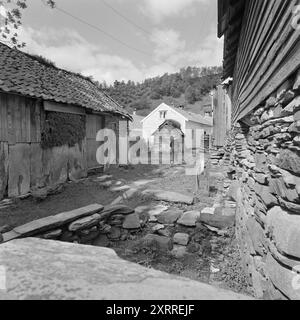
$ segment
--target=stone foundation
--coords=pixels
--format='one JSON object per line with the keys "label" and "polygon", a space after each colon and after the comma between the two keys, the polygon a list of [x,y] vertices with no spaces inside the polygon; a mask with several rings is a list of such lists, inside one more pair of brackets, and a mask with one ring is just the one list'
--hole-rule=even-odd
{"label": "stone foundation", "polygon": [[300,299],[300,287],[297,283],[298,276],[296,271],[300,269],[300,148],[300,72],[297,73],[267,99],[263,105],[259,106],[241,122],[236,125],[228,138],[227,153],[231,159],[229,174],[235,181],[228,192],[237,202],[237,215],[236,232],[242,254],[244,266],[248,270],[249,280],[253,285],[255,293],[257,298],[284,299]]}

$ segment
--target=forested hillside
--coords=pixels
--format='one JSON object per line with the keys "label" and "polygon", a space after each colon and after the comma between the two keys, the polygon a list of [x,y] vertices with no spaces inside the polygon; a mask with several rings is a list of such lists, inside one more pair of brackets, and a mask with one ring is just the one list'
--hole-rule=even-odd
{"label": "forested hillside", "polygon": [[136,110],[138,114],[145,116],[163,101],[167,103],[184,105],[189,109],[193,109],[193,105],[197,109],[201,108],[201,102],[207,100],[207,96],[211,90],[219,84],[221,79],[222,67],[205,67],[201,68],[193,67],[182,68],[178,73],[171,74],[167,74],[158,77],[147,79],[141,83],[135,83],[132,81],[125,82],[115,81],[113,85],[107,86],[105,83],[99,84],[109,95],[122,105],[130,112]]}

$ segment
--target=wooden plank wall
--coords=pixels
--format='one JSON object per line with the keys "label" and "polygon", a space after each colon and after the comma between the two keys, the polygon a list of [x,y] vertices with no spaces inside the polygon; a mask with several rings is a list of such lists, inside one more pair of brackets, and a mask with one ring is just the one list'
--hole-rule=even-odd
{"label": "wooden plank wall", "polygon": [[41,138],[40,129],[40,115],[41,105],[36,100],[30,99],[15,95],[9,95],[4,93],[0,93],[0,142],[8,142],[9,145],[14,145],[17,143],[39,143]]}
{"label": "wooden plank wall", "polygon": [[[85,140],[79,145],[70,148],[66,146],[59,147],[48,150],[43,150],[40,145],[41,137],[41,126],[45,118],[45,112],[42,103],[34,99],[30,99],[15,95],[0,93],[0,201],[4,196],[15,197],[26,194],[35,188],[41,188],[54,185],[65,182],[68,178],[76,180],[85,176],[87,167],[86,142]],[[102,127],[102,117],[97,116],[92,119],[92,125],[87,130],[94,143],[96,138],[96,130]],[[93,145],[93,152],[94,158],[96,153],[96,145]]]}
{"label": "wooden plank wall", "polygon": [[[41,137],[41,105],[37,100],[29,99],[16,95],[12,95],[4,93],[0,93],[0,142],[2,146],[2,155],[6,153],[6,166],[2,166],[3,178],[1,182],[0,198],[1,200],[7,191],[9,196],[13,197],[26,194],[30,191],[31,183],[30,175],[31,157],[31,147],[34,145],[39,145]],[[4,149],[8,152],[3,153]],[[6,167],[6,172],[3,171]]]}
{"label": "wooden plank wall", "polygon": [[299,5],[299,0],[281,1],[257,0],[246,0],[246,14],[243,20],[241,35],[234,73],[233,94],[232,98],[233,104],[233,122],[237,121],[241,119],[257,106],[264,102],[264,100],[286,81],[285,80],[300,68],[300,30],[292,27],[293,11],[296,5]]}
{"label": "wooden plank wall", "polygon": [[218,86],[217,89],[215,102],[213,120],[214,118],[213,137],[213,145],[216,147],[223,147],[225,143],[225,140],[228,127],[228,104],[226,100],[226,96],[225,91],[222,87],[223,86]]}
{"label": "wooden plank wall", "polygon": [[86,117],[86,143],[87,165],[88,169],[91,169],[96,168],[100,166],[98,162],[97,163],[96,154],[97,150],[101,143],[96,141],[97,132],[105,126],[105,118],[102,116],[94,114],[87,114]]}

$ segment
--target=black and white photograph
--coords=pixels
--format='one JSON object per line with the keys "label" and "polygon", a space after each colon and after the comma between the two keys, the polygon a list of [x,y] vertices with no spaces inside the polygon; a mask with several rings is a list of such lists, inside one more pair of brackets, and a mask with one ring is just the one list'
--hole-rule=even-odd
{"label": "black and white photograph", "polygon": [[177,317],[186,318],[199,317],[204,308],[200,301],[275,301],[300,300],[300,0],[0,0],[0,301],[95,301],[99,303],[98,315],[110,319],[128,319]]}

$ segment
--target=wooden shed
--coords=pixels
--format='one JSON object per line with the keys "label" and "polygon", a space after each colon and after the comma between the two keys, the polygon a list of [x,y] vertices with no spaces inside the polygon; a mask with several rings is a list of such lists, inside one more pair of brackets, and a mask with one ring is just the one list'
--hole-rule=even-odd
{"label": "wooden shed", "polygon": [[168,165],[168,160],[172,163],[179,163],[182,161],[184,153],[184,133],[182,132],[180,123],[174,120],[167,120],[153,133],[154,141],[153,148],[154,154],[159,154],[160,160],[159,162],[162,163],[162,159],[164,156]]}
{"label": "wooden shed", "polygon": [[88,78],[46,64],[24,53],[0,43],[0,186],[0,199],[5,196],[16,197],[28,194],[30,191],[56,185],[71,179],[76,179],[86,176],[88,170],[100,166],[96,158],[96,151],[100,144],[96,139],[97,132],[102,128],[111,128],[118,134],[120,120],[127,122],[131,118],[124,109],[103,92]]}

